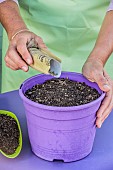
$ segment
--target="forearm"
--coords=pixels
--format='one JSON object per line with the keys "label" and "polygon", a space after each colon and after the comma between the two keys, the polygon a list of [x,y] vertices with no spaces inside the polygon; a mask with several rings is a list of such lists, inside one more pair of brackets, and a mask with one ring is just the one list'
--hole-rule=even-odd
{"label": "forearm", "polygon": [[6,1],[2,3],[0,3],[0,21],[5,29],[6,29],[6,31],[8,35],[9,41],[13,35],[18,31],[22,29],[26,29],[27,28],[20,14],[18,5],[13,1],[9,0],[10,1]]}
{"label": "forearm", "polygon": [[104,20],[99,33],[95,46],[88,59],[96,59],[100,60],[100,63],[101,61],[104,66],[106,62],[113,51],[113,10],[108,12],[107,13]]}

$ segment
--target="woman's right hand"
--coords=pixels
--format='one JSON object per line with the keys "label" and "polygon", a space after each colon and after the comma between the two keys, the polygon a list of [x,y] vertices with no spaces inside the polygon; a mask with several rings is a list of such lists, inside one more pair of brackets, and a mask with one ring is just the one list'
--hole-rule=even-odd
{"label": "woman's right hand", "polygon": [[32,32],[26,30],[24,31],[19,33],[9,42],[9,46],[6,54],[5,59],[6,66],[12,69],[13,70],[17,70],[21,69],[25,72],[27,72],[29,68],[29,65],[33,63],[32,57],[31,56],[27,48],[27,45],[33,38],[34,40],[37,45],[37,47],[43,48],[47,48],[43,41],[41,37],[38,36]]}

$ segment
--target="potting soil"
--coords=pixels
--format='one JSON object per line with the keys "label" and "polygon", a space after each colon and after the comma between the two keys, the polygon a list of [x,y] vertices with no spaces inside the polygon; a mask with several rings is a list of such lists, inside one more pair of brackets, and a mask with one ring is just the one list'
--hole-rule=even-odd
{"label": "potting soil", "polygon": [[17,123],[14,118],[11,117],[7,115],[1,114],[0,115],[0,150],[2,150],[5,154],[10,155],[14,153],[15,153],[16,150],[19,145],[19,137],[20,135]]}
{"label": "potting soil", "polygon": [[83,83],[71,80],[67,78],[53,78],[53,79],[45,81],[43,84],[38,84],[29,89],[25,92],[25,96],[29,99],[35,102],[46,105],[51,106],[67,107],[68,106],[76,106],[86,104],[91,102],[97,99],[100,95],[97,90],[87,85],[83,82]]}

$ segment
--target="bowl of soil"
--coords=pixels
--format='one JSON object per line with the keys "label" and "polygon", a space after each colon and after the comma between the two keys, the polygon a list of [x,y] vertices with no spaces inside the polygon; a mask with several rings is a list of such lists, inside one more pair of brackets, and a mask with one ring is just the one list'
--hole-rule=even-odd
{"label": "bowl of soil", "polygon": [[14,158],[18,156],[22,148],[22,135],[20,125],[18,120],[16,116],[16,115],[11,112],[4,110],[0,110],[0,151],[5,157],[10,158]]}
{"label": "bowl of soil", "polygon": [[60,78],[54,78],[49,75],[40,74],[36,76],[30,78],[23,82],[24,83],[20,86],[19,93],[23,101],[25,107],[29,137],[32,149],[32,150],[37,156],[46,160],[52,161],[57,160],[61,160],[65,162],[69,162],[79,160],[85,157],[90,153],[92,149],[96,131],[96,127],[95,123],[96,117],[96,113],[99,108],[102,101],[105,95],[99,88],[97,84],[93,82],[88,81],[83,75],[79,73],[69,72],[62,72]]}

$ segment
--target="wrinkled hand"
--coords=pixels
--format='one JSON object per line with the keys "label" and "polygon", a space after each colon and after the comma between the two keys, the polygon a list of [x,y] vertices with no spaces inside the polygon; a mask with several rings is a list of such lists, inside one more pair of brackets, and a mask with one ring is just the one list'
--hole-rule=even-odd
{"label": "wrinkled hand", "polygon": [[32,64],[33,62],[32,58],[30,54],[27,49],[27,45],[33,38],[38,47],[43,48],[47,48],[43,41],[41,37],[38,36],[31,32],[25,31],[23,32],[22,32],[16,35],[13,40],[10,41],[9,47],[5,57],[5,62],[7,67],[11,68],[12,70],[16,70],[21,69],[26,72],[28,71],[29,67],[28,65]]}
{"label": "wrinkled hand", "polygon": [[103,101],[102,102],[100,107],[98,111],[97,110],[97,115],[96,124],[98,128],[100,128],[105,119],[106,119],[112,110],[113,106],[113,83],[111,79],[106,72],[103,67],[103,63],[102,65],[101,61],[95,60],[94,59],[90,59],[86,61],[82,69],[83,75],[89,80],[93,82],[96,82],[100,88],[100,89],[106,93],[106,95]]}

